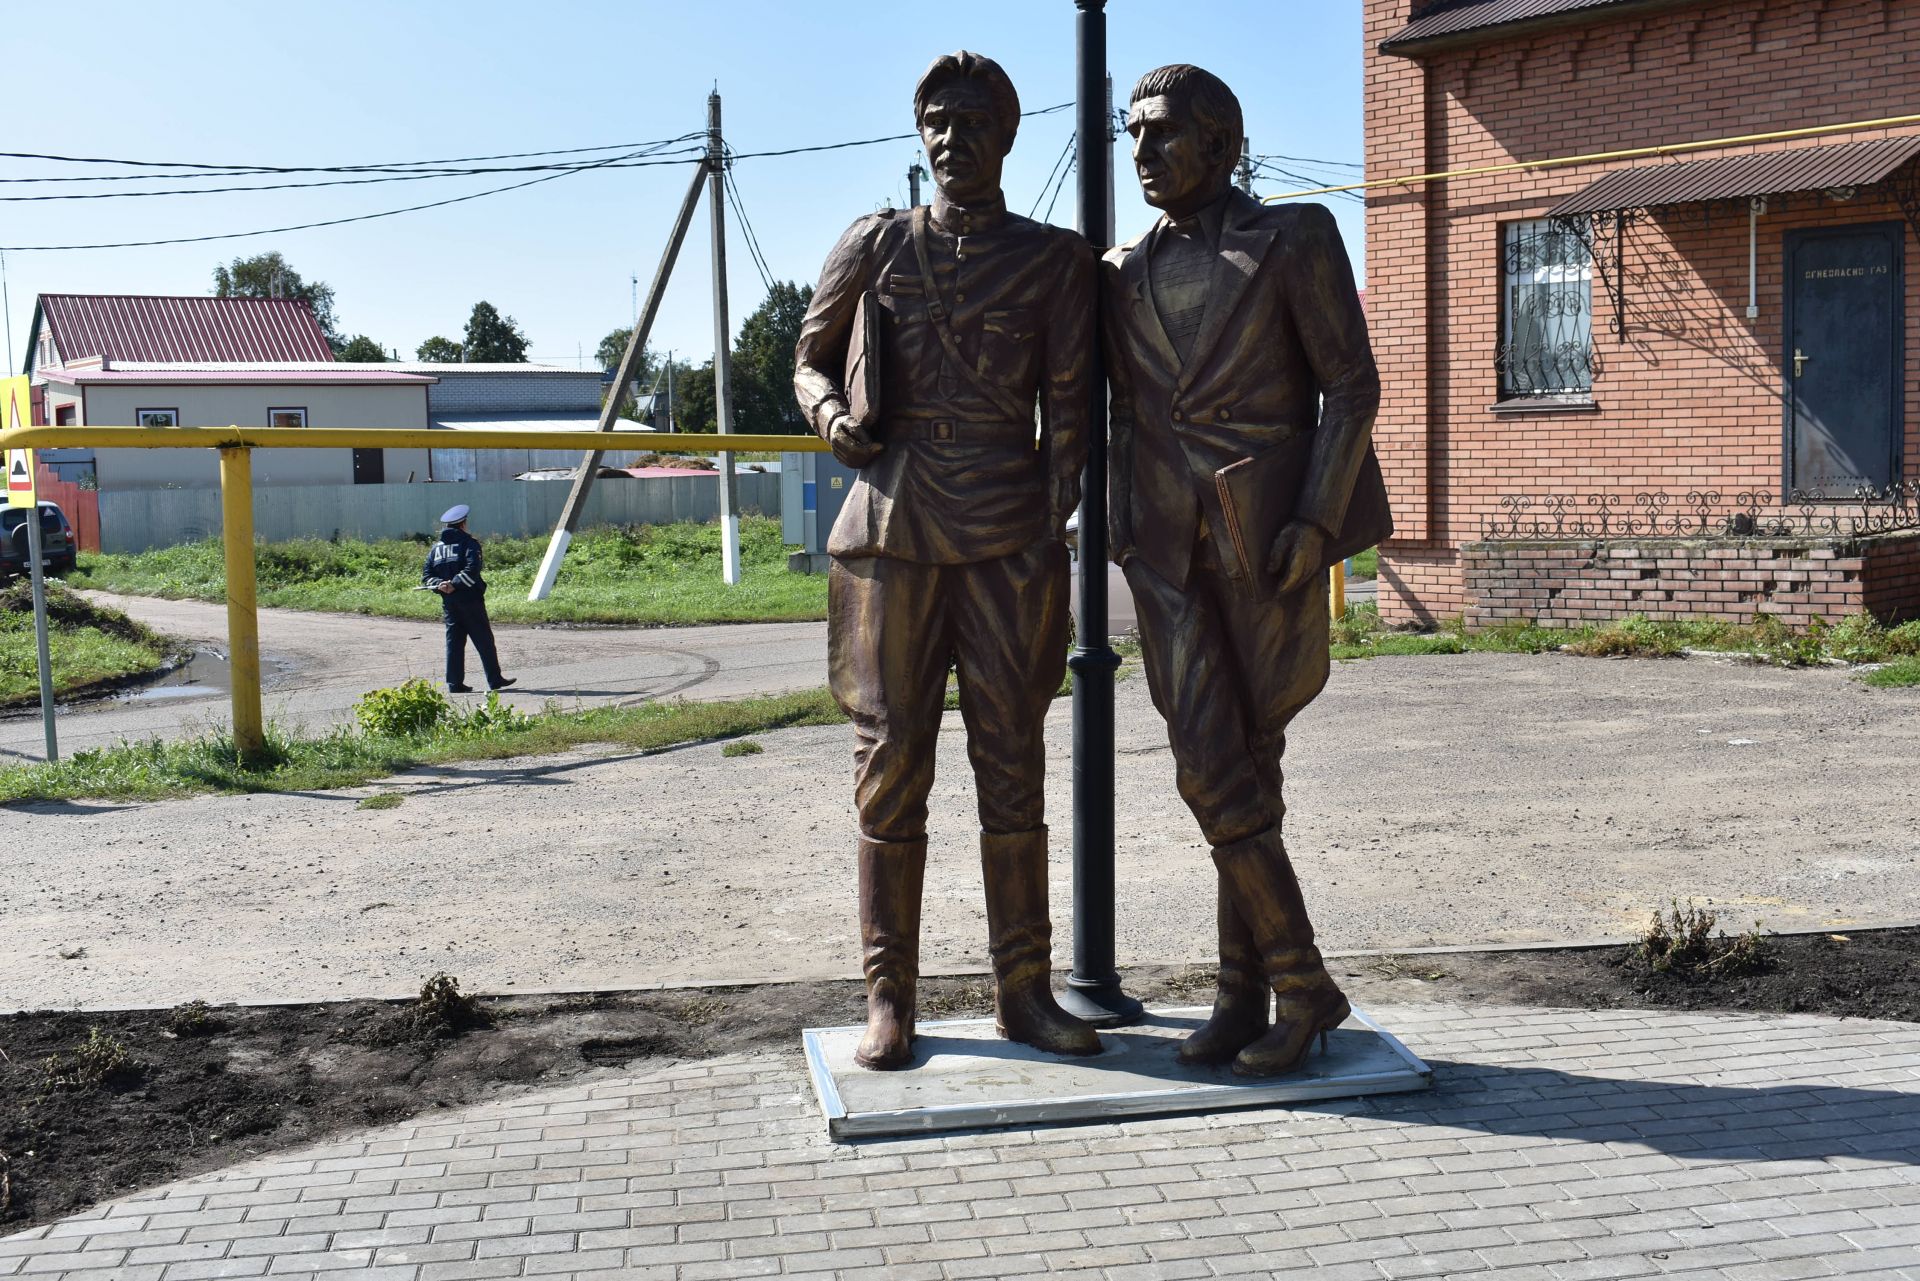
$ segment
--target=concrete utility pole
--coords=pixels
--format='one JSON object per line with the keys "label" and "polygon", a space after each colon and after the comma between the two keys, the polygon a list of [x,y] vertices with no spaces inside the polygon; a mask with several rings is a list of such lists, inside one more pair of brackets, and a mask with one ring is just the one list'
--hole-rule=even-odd
{"label": "concrete utility pole", "polygon": [[[620,392],[637,376],[651,329],[657,315],[681,247],[693,217],[707,175],[704,163],[694,176],[678,214],[665,252],[650,287],[643,310],[637,319],[615,376],[614,388],[603,405],[596,430],[611,433],[620,407]],[[543,600],[550,594],[563,558],[582,514],[604,454],[597,449],[583,457],[561,515],[527,598],[531,601]]]}
{"label": "concrete utility pole", "polygon": [[1237,179],[1240,189],[1251,196],[1253,189],[1253,172],[1250,145],[1250,139],[1243,137],[1243,150],[1237,166]]}
{"label": "concrete utility pole", "polygon": [[917,207],[921,202],[921,183],[925,175],[925,171],[917,158],[911,164],[907,174],[910,190],[909,208]]}
{"label": "concrete utility pole", "polygon": [[[1101,1027],[1136,1022],[1144,1013],[1140,1002],[1123,992],[1115,964],[1115,746],[1114,675],[1120,661],[1109,640],[1107,542],[1107,388],[1097,343],[1089,399],[1089,455],[1085,466],[1078,538],[1080,598],[1076,645],[1068,660],[1073,677],[1072,797],[1073,801],[1073,966],[1061,1004],[1068,1011]],[[1113,128],[1111,78],[1107,74],[1106,0],[1075,0],[1078,11],[1077,184],[1078,224],[1089,238],[1112,225],[1111,171]]]}
{"label": "concrete utility pole", "polygon": [[[724,170],[725,163],[721,99],[716,90],[708,99],[708,145],[709,199],[711,212],[715,340],[714,385],[718,432],[725,435],[733,433],[732,400],[730,384],[731,342],[727,289]],[[737,506],[737,480],[732,452],[722,450],[719,456],[719,506],[722,531],[723,579],[730,586],[741,582],[740,539]]]}

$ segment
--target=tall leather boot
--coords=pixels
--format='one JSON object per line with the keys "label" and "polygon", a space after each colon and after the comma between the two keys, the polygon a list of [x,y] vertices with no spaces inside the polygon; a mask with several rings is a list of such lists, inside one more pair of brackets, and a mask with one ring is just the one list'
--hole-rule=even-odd
{"label": "tall leather boot", "polygon": [[858,850],[859,902],[864,971],[868,1001],[868,1024],[854,1056],[858,1065],[874,1070],[895,1070],[911,1062],[914,1033],[919,932],[927,841],[883,842],[861,838]]}
{"label": "tall leather boot", "polygon": [[1232,1060],[1241,1051],[1268,1031],[1270,997],[1255,939],[1231,899],[1223,877],[1217,889],[1217,915],[1219,966],[1214,1007],[1208,1021],[1183,1040],[1176,1057],[1188,1066],[1224,1064]]}
{"label": "tall leather boot", "polygon": [[1351,1006],[1324,966],[1298,884],[1277,829],[1270,828],[1254,836],[1212,851],[1222,882],[1251,931],[1265,979],[1276,996],[1275,1022],[1271,1030],[1240,1051],[1233,1061],[1233,1071],[1241,1076],[1273,1076],[1298,1067],[1317,1035],[1325,1046],[1325,1035],[1351,1015]]}
{"label": "tall leather boot", "polygon": [[1060,1009],[1050,987],[1051,933],[1047,892],[1048,829],[1010,834],[982,833],[981,844],[989,933],[989,950],[994,970],[996,1027],[1001,1036],[1056,1055],[1089,1055],[1099,1053],[1102,1047],[1092,1026]]}

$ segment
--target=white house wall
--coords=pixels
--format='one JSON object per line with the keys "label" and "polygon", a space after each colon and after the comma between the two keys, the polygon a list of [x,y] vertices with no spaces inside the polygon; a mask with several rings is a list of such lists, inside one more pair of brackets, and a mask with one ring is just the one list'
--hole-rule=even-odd
{"label": "white house wall", "polygon": [[[141,385],[113,383],[89,386],[85,396],[87,426],[134,426],[140,409],[176,409],[182,426],[267,426],[270,408],[306,408],[308,427],[426,429],[425,385]],[[97,480],[102,491],[218,487],[218,456],[213,450],[141,449],[96,449]],[[253,452],[254,484],[270,486],[352,484],[352,454],[350,449],[263,449]],[[389,482],[424,481],[428,478],[426,449],[387,449],[384,475]]]}

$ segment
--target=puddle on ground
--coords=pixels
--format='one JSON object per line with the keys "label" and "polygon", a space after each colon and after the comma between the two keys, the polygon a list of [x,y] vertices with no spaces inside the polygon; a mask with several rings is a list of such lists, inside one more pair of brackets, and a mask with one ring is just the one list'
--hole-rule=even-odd
{"label": "puddle on ground", "polygon": [[150,683],[127,689],[115,695],[115,701],[128,703],[209,697],[228,693],[231,687],[230,668],[225,652],[201,646],[195,650],[187,662]]}

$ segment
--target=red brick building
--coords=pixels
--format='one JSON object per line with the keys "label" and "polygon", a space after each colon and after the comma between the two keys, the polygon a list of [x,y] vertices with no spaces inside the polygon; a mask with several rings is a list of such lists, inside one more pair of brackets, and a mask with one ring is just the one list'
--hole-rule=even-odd
{"label": "red brick building", "polygon": [[[1367,177],[1455,175],[1368,192],[1368,307],[1386,395],[1375,435],[1395,506],[1397,537],[1381,549],[1381,612],[1396,623],[1466,615],[1470,623],[1775,614],[1797,621],[1868,609],[1888,619],[1920,615],[1920,277],[1908,264],[1920,207],[1920,0],[1365,0]],[[1544,163],[1656,147],[1666,153]]]}

